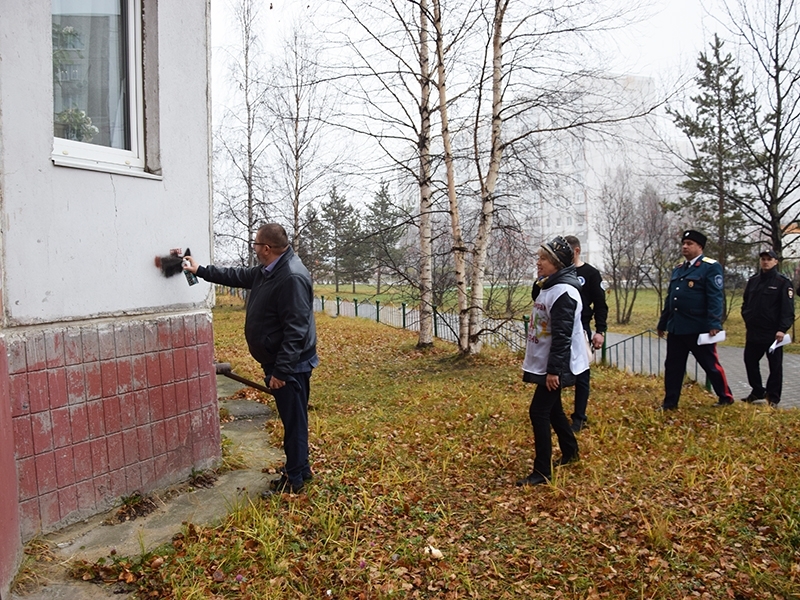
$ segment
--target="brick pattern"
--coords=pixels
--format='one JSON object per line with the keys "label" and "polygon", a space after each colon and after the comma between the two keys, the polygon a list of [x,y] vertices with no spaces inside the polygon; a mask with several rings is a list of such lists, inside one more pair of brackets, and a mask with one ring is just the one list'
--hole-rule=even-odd
{"label": "brick pattern", "polygon": [[220,455],[220,437],[213,359],[213,333],[210,315],[205,313],[84,326],[43,329],[7,336],[8,382],[17,468],[22,536],[24,540],[107,508],[117,497],[139,491],[143,492],[179,481],[193,469],[208,468]]}

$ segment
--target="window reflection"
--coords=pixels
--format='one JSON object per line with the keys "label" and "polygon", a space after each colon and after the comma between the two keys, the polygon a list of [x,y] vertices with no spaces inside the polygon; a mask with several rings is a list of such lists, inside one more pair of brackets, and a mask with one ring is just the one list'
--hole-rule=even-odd
{"label": "window reflection", "polygon": [[60,138],[127,150],[131,150],[127,17],[128,0],[52,0],[53,83],[54,87],[54,136]]}

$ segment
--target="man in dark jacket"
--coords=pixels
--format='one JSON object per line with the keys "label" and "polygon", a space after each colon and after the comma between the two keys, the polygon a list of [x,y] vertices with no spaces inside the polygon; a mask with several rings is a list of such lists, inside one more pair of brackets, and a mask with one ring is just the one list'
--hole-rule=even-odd
{"label": "man in dark jacket", "polygon": [[277,409],[284,428],[284,450],[286,457],[284,472],[264,496],[282,492],[297,493],[303,490],[304,482],[313,478],[308,455],[308,408],[311,372],[319,363],[316,351],[316,334],[313,310],[313,287],[308,271],[289,245],[287,233],[282,226],[273,223],[262,226],[258,231],[253,245],[261,266],[237,268],[220,268],[212,266],[200,266],[189,256],[187,270],[208,281],[227,286],[249,289],[246,309],[245,336],[251,355],[262,365],[266,384],[274,395]]}
{"label": "man in dark jacket", "polygon": [[[580,292],[583,305],[581,320],[583,328],[592,347],[596,350],[602,347],[607,326],[608,308],[604,291],[602,287],[602,277],[598,269],[582,260],[581,255],[581,247],[579,239],[574,236],[566,236],[566,240],[573,250],[577,276],[581,286]],[[588,369],[576,377],[574,400],[574,411],[571,416],[571,428],[576,433],[587,426],[586,410],[590,392],[590,370]],[[595,331],[593,335],[591,324],[593,317],[595,322]]]}
{"label": "man in dark jacket", "polygon": [[677,408],[689,353],[693,354],[699,365],[704,369],[718,398],[715,408],[733,405],[733,398],[716,350],[716,344],[698,344],[698,334],[707,333],[713,336],[721,331],[724,286],[721,266],[715,260],[702,256],[707,237],[700,232],[693,230],[685,230],[682,235],[681,253],[686,261],[673,270],[663,310],[657,326],[659,338],[667,334],[667,353],[665,361],[665,396],[660,410],[673,410]]}
{"label": "man in dark jacket", "polygon": [[[770,406],[777,406],[781,399],[782,385],[782,361],[783,347],[778,347],[770,351],[770,346],[776,342],[781,343],[794,321],[794,293],[791,280],[778,271],[778,255],[772,250],[766,250],[760,253],[760,273],[750,278],[745,289],[741,311],[746,328],[746,343],[744,351],[744,361],[751,392],[743,401],[752,402],[766,398]],[[763,385],[759,363],[766,353],[770,372],[765,389]]]}

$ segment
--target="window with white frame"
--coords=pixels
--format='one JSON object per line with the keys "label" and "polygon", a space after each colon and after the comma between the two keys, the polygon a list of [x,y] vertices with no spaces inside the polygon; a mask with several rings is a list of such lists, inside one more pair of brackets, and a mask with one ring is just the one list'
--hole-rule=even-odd
{"label": "window with white frame", "polygon": [[141,0],[52,0],[53,84],[53,121],[54,133],[53,160],[55,164],[116,172],[142,172],[145,168],[143,133]]}

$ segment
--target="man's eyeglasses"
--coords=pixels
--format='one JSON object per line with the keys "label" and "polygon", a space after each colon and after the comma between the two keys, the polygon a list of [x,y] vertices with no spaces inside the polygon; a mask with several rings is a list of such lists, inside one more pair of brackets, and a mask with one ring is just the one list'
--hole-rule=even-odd
{"label": "man's eyeglasses", "polygon": [[255,242],[251,245],[256,249],[260,246],[262,246],[269,247],[269,245],[264,243],[259,243]]}

